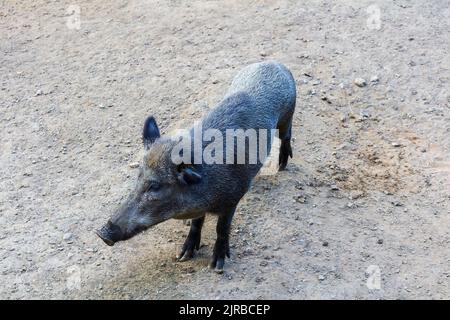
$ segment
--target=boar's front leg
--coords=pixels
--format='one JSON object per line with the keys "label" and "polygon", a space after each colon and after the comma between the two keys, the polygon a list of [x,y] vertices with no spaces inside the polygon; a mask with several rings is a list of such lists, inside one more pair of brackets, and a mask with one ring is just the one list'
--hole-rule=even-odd
{"label": "boar's front leg", "polygon": [[225,257],[230,257],[229,241],[229,236],[232,219],[236,208],[235,207],[231,209],[224,212],[223,214],[219,216],[216,228],[217,236],[214,248],[213,255],[210,265],[211,268],[214,268],[217,273],[223,273],[223,269]]}
{"label": "boar's front leg", "polygon": [[204,221],[205,217],[203,217],[192,219],[189,233],[187,237],[180,253],[176,258],[180,261],[186,261],[192,258],[194,255],[195,250],[199,250],[200,246],[201,235],[201,231]]}

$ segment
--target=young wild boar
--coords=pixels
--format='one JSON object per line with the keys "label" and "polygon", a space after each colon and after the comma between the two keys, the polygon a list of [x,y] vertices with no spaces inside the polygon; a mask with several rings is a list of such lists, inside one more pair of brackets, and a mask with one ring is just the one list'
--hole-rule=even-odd
{"label": "young wild boar", "polygon": [[[155,119],[150,116],[145,122],[143,130],[143,138],[145,153],[138,177],[135,190],[106,224],[96,233],[106,244],[111,245],[118,241],[129,239],[142,231],[171,218],[180,219],[192,219],[189,233],[178,256],[179,261],[184,261],[193,257],[194,251],[199,249],[202,228],[206,212],[218,216],[217,235],[210,266],[220,273],[223,269],[225,257],[230,256],[229,241],[230,226],[237,205],[249,188],[251,182],[263,165],[264,156],[258,155],[256,163],[249,161],[251,154],[248,140],[244,140],[244,162],[237,161],[238,157],[234,154],[231,162],[224,157],[230,149],[235,152],[242,149],[232,141],[226,141],[222,149],[218,149],[213,152],[220,160],[213,163],[199,162],[194,161],[194,151],[182,151],[183,159],[187,156],[192,161],[174,161],[173,153],[181,140],[170,137],[161,137]],[[253,64],[246,67],[236,75],[223,101],[200,121],[202,135],[212,128],[225,136],[229,130],[244,130],[255,129],[258,137],[264,132],[278,129],[278,135],[281,141],[279,160],[279,170],[283,170],[287,165],[288,157],[293,157],[290,143],[292,122],[296,99],[296,91],[295,82],[289,70],[281,64],[272,61]],[[258,143],[258,150],[264,148],[270,149],[272,138],[268,137],[267,143]],[[200,151],[205,151],[211,142],[202,140]],[[195,137],[195,126],[188,131],[188,136]]]}

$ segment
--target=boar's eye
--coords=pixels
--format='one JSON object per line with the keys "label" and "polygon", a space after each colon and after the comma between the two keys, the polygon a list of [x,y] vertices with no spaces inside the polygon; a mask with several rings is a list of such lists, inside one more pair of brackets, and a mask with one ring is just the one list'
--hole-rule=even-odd
{"label": "boar's eye", "polygon": [[161,187],[160,183],[153,181],[149,183],[146,189],[146,192],[156,191],[160,189]]}

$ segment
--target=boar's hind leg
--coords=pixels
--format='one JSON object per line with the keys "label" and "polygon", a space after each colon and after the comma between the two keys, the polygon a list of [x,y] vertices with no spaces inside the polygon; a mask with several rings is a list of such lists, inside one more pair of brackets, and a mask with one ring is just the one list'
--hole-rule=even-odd
{"label": "boar's hind leg", "polygon": [[193,219],[192,220],[189,233],[186,239],[181,251],[177,257],[178,261],[186,261],[190,259],[194,256],[194,251],[200,249],[201,231],[205,218],[204,216],[199,218]]}
{"label": "boar's hind leg", "polygon": [[219,216],[216,228],[217,233],[217,237],[214,248],[213,255],[210,265],[211,268],[214,268],[217,273],[222,273],[225,259],[225,257],[230,257],[229,240],[229,236],[231,224],[232,219],[235,211],[235,207],[231,209],[226,211],[223,215]]}
{"label": "boar's hind leg", "polygon": [[280,171],[284,170],[287,165],[288,159],[288,157],[292,157],[291,139],[292,123],[292,114],[287,122],[284,124],[279,126],[279,138],[281,139],[281,143],[279,157],[279,169]]}

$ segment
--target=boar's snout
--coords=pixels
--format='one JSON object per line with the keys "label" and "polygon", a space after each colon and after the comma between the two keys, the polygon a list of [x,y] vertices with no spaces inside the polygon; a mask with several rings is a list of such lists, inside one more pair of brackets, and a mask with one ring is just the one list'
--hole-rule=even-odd
{"label": "boar's snout", "polygon": [[114,224],[110,221],[108,221],[99,231],[98,229],[96,233],[107,245],[111,246],[115,244],[114,243],[123,239],[123,235],[122,231],[119,226],[118,226]]}

